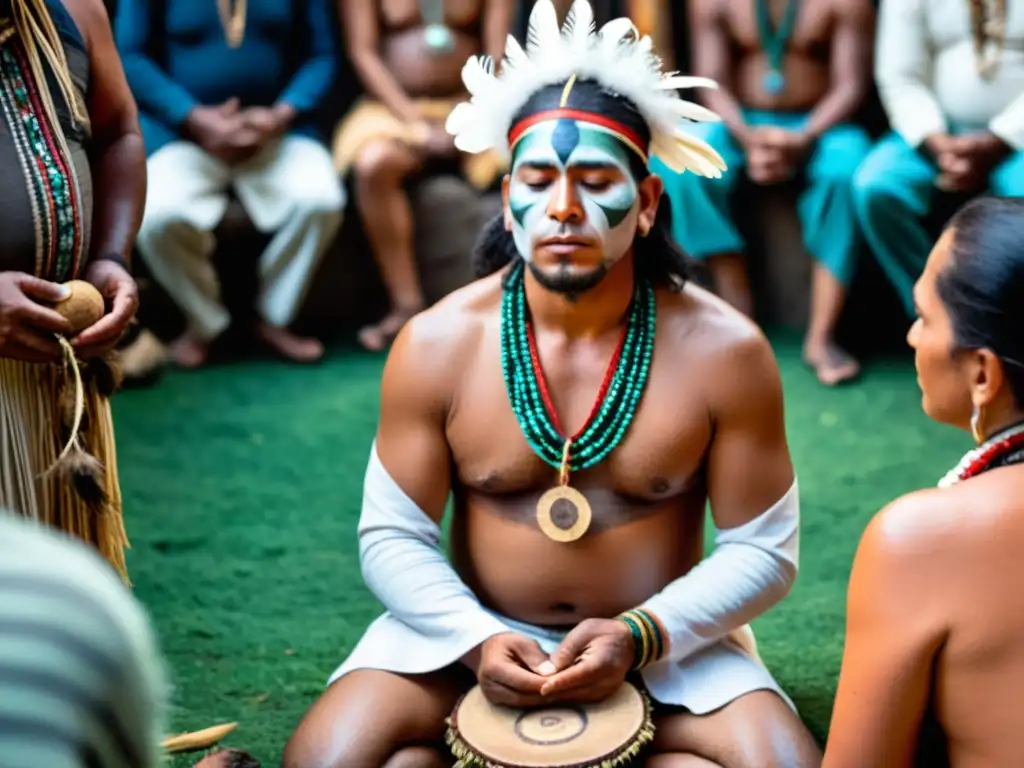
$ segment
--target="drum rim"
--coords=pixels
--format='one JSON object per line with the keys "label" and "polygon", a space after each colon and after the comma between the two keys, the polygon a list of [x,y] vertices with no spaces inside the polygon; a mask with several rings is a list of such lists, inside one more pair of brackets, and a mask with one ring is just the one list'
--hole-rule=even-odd
{"label": "drum rim", "polygon": [[[616,768],[637,755],[643,747],[653,740],[655,728],[652,715],[653,711],[651,699],[645,690],[627,680],[623,684],[630,685],[639,694],[643,708],[643,717],[637,730],[623,746],[583,763],[565,764],[557,768]],[[458,761],[459,768],[473,766],[483,768],[537,768],[530,766],[515,763],[495,762],[494,758],[482,754],[467,743],[458,730],[458,711],[469,692],[465,691],[458,699],[451,714],[445,721],[447,727],[445,740],[453,755]]]}

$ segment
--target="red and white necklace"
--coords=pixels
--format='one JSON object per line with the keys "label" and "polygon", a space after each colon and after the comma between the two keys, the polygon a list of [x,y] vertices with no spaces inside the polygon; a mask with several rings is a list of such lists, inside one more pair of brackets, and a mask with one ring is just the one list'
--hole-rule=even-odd
{"label": "red and white necklace", "polygon": [[988,469],[999,459],[1013,452],[1024,450],[1024,422],[1002,431],[964,455],[960,462],[939,481],[938,487],[948,487],[980,474]]}

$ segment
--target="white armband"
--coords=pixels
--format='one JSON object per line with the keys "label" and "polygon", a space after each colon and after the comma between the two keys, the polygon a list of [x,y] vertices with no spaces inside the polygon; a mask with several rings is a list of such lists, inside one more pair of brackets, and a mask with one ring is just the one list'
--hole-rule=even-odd
{"label": "white armband", "polygon": [[374,442],[364,482],[363,504],[358,530],[362,575],[369,589],[394,617],[423,635],[438,637],[448,635],[455,642],[471,635],[475,637],[507,631],[507,627],[484,609],[476,597],[460,578],[440,547],[441,529],[393,480],[379,459]]}
{"label": "white armband", "polygon": [[794,483],[782,498],[761,515],[738,527],[716,531],[714,551],[705,559],[640,606],[658,618],[668,635],[668,648],[663,657],[678,661],[716,642],[768,610],[787,595],[797,575],[799,544],[799,508],[798,485],[794,478]]}

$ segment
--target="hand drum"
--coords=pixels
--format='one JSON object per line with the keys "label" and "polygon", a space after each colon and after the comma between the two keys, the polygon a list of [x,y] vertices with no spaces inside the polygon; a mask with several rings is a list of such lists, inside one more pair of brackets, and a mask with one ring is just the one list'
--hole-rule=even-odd
{"label": "hand drum", "polygon": [[555,704],[542,708],[518,709],[493,704],[487,700],[479,686],[473,687],[458,703],[448,721],[447,741],[458,761],[457,768],[614,768],[628,764],[654,736],[650,703],[646,696],[630,683],[624,683],[615,694],[600,703],[574,704]]}

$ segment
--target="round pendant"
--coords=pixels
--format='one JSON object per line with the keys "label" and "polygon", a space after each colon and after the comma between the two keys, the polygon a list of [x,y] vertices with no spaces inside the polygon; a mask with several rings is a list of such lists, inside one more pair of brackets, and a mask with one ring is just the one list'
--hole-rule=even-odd
{"label": "round pendant", "polygon": [[424,35],[428,46],[435,51],[442,52],[449,52],[454,49],[454,44],[452,34],[448,27],[442,24],[429,24],[425,30]]}
{"label": "round pendant", "polygon": [[772,95],[776,95],[782,92],[785,86],[785,79],[782,73],[774,69],[766,73],[763,80],[763,88],[766,93]]}
{"label": "round pendant", "polygon": [[540,499],[537,506],[537,518],[539,527],[552,540],[565,543],[577,540],[585,534],[591,524],[592,512],[589,503],[580,492],[569,486],[558,486],[547,491]]}

